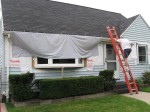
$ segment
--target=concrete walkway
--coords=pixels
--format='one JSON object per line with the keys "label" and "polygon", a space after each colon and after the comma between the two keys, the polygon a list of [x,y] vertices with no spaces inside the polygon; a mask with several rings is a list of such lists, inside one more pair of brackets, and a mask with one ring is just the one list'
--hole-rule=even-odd
{"label": "concrete walkway", "polygon": [[4,103],[2,103],[0,104],[1,108],[1,111],[0,112],[7,112],[7,111],[6,107]]}
{"label": "concrete walkway", "polygon": [[145,102],[150,105],[150,93],[144,92],[140,92],[137,94],[130,95],[129,93],[125,94],[121,94],[124,96],[125,96],[137,99]]}

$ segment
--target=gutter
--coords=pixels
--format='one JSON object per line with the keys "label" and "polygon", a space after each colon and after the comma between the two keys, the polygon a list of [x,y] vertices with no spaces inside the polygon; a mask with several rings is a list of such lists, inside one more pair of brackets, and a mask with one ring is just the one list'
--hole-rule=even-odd
{"label": "gutter", "polygon": [[111,42],[110,38],[106,37],[102,37],[101,43],[111,43]]}

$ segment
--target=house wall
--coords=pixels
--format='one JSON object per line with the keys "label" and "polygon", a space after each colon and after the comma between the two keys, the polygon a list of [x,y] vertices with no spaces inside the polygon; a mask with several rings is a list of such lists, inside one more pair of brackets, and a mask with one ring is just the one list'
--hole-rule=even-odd
{"label": "house wall", "polygon": [[[61,68],[53,69],[55,68],[43,69],[36,69],[33,67],[32,66],[32,57],[28,57],[14,58],[10,55],[10,60],[13,60],[14,62],[15,63],[10,62],[10,74],[19,74],[24,73],[28,71],[35,73],[35,77],[36,79],[51,78],[61,78],[62,76],[62,72]],[[150,30],[148,26],[141,16],[139,16],[131,25],[121,36],[135,42],[139,42],[146,43],[150,46]],[[105,69],[104,60],[104,45],[102,44],[100,45],[99,46],[99,55],[100,56],[88,58],[91,59],[94,61],[93,68],[93,70],[88,70],[87,67],[79,68],[64,68],[64,77],[76,77],[81,76],[98,75],[99,73],[99,71],[101,71]],[[133,57],[135,58],[132,57],[133,53],[135,53],[135,49],[131,49],[133,50],[128,60],[129,60],[129,64],[133,74],[135,78],[138,78],[142,76],[142,73],[150,68],[150,64],[138,64],[137,62],[137,58]],[[124,78],[121,70],[120,68],[120,73],[119,71],[120,77],[118,77],[122,80],[124,80]],[[7,44],[6,45],[5,54],[7,59],[7,53],[8,51]],[[10,47],[9,49],[12,49],[10,43]],[[149,59],[150,61],[150,56]],[[8,42],[4,42],[6,43]],[[13,50],[9,50],[11,51]],[[11,52],[10,53],[11,55]]]}
{"label": "house wall", "polygon": [[0,18],[0,67],[2,67],[2,62],[3,64],[2,60],[3,62],[3,37],[2,39],[3,35],[2,31],[3,33],[3,31],[2,18]]}
{"label": "house wall", "polygon": [[[32,57],[22,57],[16,58],[12,57],[12,44],[10,40],[8,42],[8,39],[5,39],[5,57],[6,55],[5,62],[5,67],[7,67],[8,51],[9,53],[9,65],[10,67],[9,72],[11,75],[18,74],[18,75],[22,73],[31,72],[35,74],[35,79],[52,78],[61,78],[62,76],[62,69],[60,68],[53,68],[37,69],[32,66]],[[104,48],[103,44],[99,44],[98,48],[99,52],[99,56],[91,57],[87,59],[93,60],[93,69],[91,70],[88,69],[88,66],[82,67],[84,68],[64,68],[63,77],[71,77],[88,76],[93,75],[95,76],[99,75],[99,71],[104,70],[104,57],[103,53],[104,51],[103,46]],[[9,46],[8,44],[9,42]]]}
{"label": "house wall", "polygon": [[[128,28],[121,36],[122,37],[127,38],[131,41],[134,41],[135,42],[147,44],[149,47],[150,45],[150,29],[146,22],[144,20],[141,16],[138,16],[137,18]],[[132,55],[136,55],[134,54],[132,54],[136,52],[134,48],[133,47],[132,51],[131,55],[130,54],[128,61],[129,59],[129,64],[132,71],[133,76],[136,78],[142,77],[142,73],[145,72],[145,71],[150,69],[150,61],[149,62],[148,64],[138,64],[137,62],[137,58],[134,57],[133,59],[132,56]],[[150,60],[150,56],[149,51],[150,48],[148,48],[148,57],[149,59],[147,60]],[[120,70],[120,77],[122,80],[123,75],[122,72]]]}

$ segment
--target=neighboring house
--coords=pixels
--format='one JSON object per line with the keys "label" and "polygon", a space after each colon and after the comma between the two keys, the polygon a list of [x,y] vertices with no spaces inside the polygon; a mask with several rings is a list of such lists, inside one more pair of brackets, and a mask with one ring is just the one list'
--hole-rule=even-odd
{"label": "neighboring house", "polygon": [[[99,71],[106,69],[110,69],[115,70],[115,75],[114,77],[124,81],[123,75],[120,69],[118,61],[114,52],[111,44],[104,41],[98,44],[98,50],[99,54],[98,56],[94,56],[75,59],[49,59],[41,58],[33,56],[13,58],[12,53],[12,36],[14,40],[15,40],[12,34],[15,32],[19,32],[24,36],[24,34],[43,35],[48,34],[53,35],[57,35],[70,36],[74,35],[78,37],[93,37],[93,39],[96,37],[102,37],[107,39],[105,40],[109,40],[106,28],[108,26],[115,26],[117,32],[120,37],[128,38],[130,40],[135,42],[133,47],[132,52],[128,60],[133,74],[135,78],[141,77],[144,71],[149,70],[150,62],[150,28],[141,15],[137,15],[128,19],[119,13],[117,13],[96,9],[80,6],[47,0],[1,0],[2,4],[2,16],[0,30],[0,65],[2,69],[2,80],[7,82],[9,75],[19,74],[24,73],[28,71],[35,73],[35,79],[51,78],[72,77],[84,76],[95,75],[99,75]],[[39,42],[40,41],[35,40],[34,43]],[[30,40],[28,44],[33,44]],[[42,46],[39,46],[35,49],[38,49]]]}

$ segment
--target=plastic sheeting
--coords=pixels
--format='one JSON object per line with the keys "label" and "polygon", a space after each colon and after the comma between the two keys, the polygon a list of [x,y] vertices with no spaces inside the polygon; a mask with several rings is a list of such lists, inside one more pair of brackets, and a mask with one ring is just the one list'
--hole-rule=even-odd
{"label": "plastic sheeting", "polygon": [[100,37],[83,36],[73,35],[55,34],[38,33],[24,32],[18,32],[14,31],[16,32],[12,32],[11,36],[12,40],[12,44],[13,48],[12,49],[12,53],[13,57],[30,57],[32,56],[46,58],[60,59],[79,58],[85,58],[98,55],[98,44],[101,42],[102,38]]}

